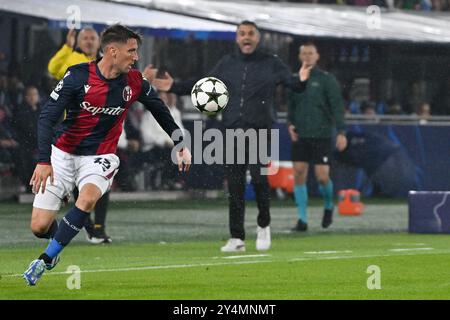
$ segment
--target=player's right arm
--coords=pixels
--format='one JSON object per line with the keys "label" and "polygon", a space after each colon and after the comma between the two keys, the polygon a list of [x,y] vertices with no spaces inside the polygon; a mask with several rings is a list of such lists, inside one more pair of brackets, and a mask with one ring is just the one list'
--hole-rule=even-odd
{"label": "player's right arm", "polygon": [[51,182],[53,182],[53,172],[51,164],[51,146],[55,127],[62,115],[66,107],[67,107],[72,103],[76,93],[77,87],[74,72],[69,69],[65,76],[57,85],[50,95],[50,99],[41,111],[38,122],[38,148],[39,152],[38,163],[31,179],[30,184],[34,193],[41,191],[44,192],[47,180],[50,177]]}
{"label": "player's right arm", "polygon": [[[143,74],[145,78],[149,80],[152,86],[153,86],[159,91],[167,91],[173,93],[180,96],[185,95],[189,95],[192,89],[195,84],[201,78],[195,77],[182,81],[175,82],[170,73],[166,72],[163,78],[153,78],[152,75],[156,75],[157,69],[146,68]],[[207,73],[207,76],[217,77],[220,78],[220,71],[226,60],[228,56],[224,56],[214,67],[214,68]]]}

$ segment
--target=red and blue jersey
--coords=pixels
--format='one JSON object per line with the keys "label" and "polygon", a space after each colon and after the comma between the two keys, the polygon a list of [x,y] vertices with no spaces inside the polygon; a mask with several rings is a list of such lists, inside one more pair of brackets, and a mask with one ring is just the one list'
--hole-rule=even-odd
{"label": "red and blue jersey", "polygon": [[[115,153],[127,111],[135,101],[139,101],[150,111],[157,121],[169,136],[178,128],[167,107],[157,95],[154,89],[138,70],[133,69],[113,79],[104,78],[97,65],[96,61],[76,65],[69,68],[64,77],[57,85],[50,95],[50,99],[40,114],[38,128],[39,162],[44,163],[50,163],[51,147],[52,142],[59,149],[71,154],[80,155],[94,155]],[[54,137],[54,128],[66,110],[66,118],[59,124]]]}

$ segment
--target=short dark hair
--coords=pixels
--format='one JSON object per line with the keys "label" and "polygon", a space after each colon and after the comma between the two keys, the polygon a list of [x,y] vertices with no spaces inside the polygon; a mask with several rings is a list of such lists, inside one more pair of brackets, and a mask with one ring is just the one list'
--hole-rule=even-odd
{"label": "short dark hair", "polygon": [[101,47],[103,51],[107,45],[113,42],[126,43],[130,39],[136,39],[139,45],[142,43],[142,38],[140,34],[130,29],[125,26],[118,24],[116,24],[109,27],[102,32],[101,37]]}
{"label": "short dark hair", "polygon": [[32,84],[28,84],[26,85],[24,90],[25,94],[30,90],[33,89],[37,89],[39,91],[36,85]]}
{"label": "short dark hair", "polygon": [[253,26],[258,32],[259,30],[258,26],[253,22],[248,20],[244,20],[242,21],[238,24],[237,28],[238,30],[241,25],[248,25]]}
{"label": "short dark hair", "polygon": [[301,48],[303,46],[311,46],[315,48],[316,50],[317,51],[318,51],[318,47],[317,46],[314,42],[310,41],[306,41],[306,42],[301,44],[299,48]]}

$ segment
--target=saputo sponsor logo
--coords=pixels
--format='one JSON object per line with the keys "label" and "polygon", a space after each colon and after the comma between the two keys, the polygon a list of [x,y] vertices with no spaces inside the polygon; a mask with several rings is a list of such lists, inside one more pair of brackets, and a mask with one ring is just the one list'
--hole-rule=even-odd
{"label": "saputo sponsor logo", "polygon": [[102,113],[103,114],[111,115],[115,116],[119,115],[123,112],[126,110],[120,106],[114,107],[106,107],[108,106],[100,107],[94,106],[89,103],[90,102],[84,101],[80,104],[81,108],[93,114],[94,115]]}

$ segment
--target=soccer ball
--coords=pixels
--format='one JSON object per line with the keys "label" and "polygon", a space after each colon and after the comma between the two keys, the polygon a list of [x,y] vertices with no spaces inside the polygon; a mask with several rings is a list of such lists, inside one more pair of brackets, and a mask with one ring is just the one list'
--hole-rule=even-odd
{"label": "soccer ball", "polygon": [[191,99],[194,106],[196,108],[202,113],[209,115],[214,115],[222,111],[226,106],[228,102],[229,98],[229,94],[227,89],[224,83],[220,80],[216,78],[212,77],[203,78],[196,82],[191,91]]}

